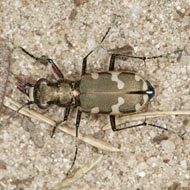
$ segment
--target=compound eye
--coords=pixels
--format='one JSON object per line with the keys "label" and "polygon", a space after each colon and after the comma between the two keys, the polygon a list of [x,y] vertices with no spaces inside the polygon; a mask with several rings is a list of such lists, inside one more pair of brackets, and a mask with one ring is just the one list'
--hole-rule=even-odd
{"label": "compound eye", "polygon": [[46,79],[44,78],[40,78],[42,79],[39,79],[35,85],[36,87],[40,87],[39,86],[44,84],[45,85],[49,84],[49,81]]}

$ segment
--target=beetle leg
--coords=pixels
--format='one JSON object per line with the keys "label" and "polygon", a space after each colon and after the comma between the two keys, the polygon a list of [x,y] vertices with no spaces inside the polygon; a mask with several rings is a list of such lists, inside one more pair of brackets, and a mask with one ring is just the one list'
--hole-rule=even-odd
{"label": "beetle leg", "polygon": [[101,44],[103,42],[110,31],[111,29],[114,25],[118,17],[121,17],[118,15],[114,15],[114,18],[112,22],[108,28],[101,41]]}
{"label": "beetle leg", "polygon": [[79,110],[77,111],[76,126],[76,130],[75,145],[75,153],[73,161],[71,166],[66,175],[68,175],[66,176],[70,175],[71,172],[76,160],[78,151],[78,132],[81,116],[82,112]]}
{"label": "beetle leg", "polygon": [[146,122],[144,122],[140,124],[129,126],[121,128],[116,128],[115,116],[113,115],[108,116],[110,117],[110,121],[111,125],[113,131],[118,131],[131,128],[136,127],[143,126],[141,125],[146,125]]}
{"label": "beetle leg", "polygon": [[[116,15],[114,15],[114,18],[112,22],[108,28],[101,41],[100,44],[102,44],[108,34],[115,23],[116,20],[118,16]],[[85,75],[86,73],[87,60],[88,56],[95,50],[93,50],[87,54],[83,60],[82,70],[82,74],[80,75]],[[115,62],[115,57],[113,58],[114,60],[112,61]],[[114,63],[113,64],[113,69],[111,70],[114,70]]]}
{"label": "beetle leg", "polygon": [[118,56],[123,56],[131,58],[139,59],[144,61],[150,59],[155,59],[165,57],[167,57],[173,54],[181,53],[185,50],[184,49],[181,49],[168,53],[160,55],[147,57],[143,56],[136,56],[130,55],[116,54]]}
{"label": "beetle leg", "polygon": [[62,73],[55,63],[54,62],[53,60],[45,56],[40,57],[36,57],[23,48],[19,46],[20,49],[29,56],[39,62],[44,65],[48,65],[48,63],[50,64],[54,72],[58,77],[59,79],[63,79],[64,77]]}
{"label": "beetle leg", "polygon": [[[185,50],[181,49],[178,49],[180,50],[176,50],[176,51],[165,54],[160,55],[156,56],[146,57],[141,56],[143,57],[138,56],[128,55],[129,52],[119,53],[115,54],[111,54],[111,57],[109,67],[109,71],[113,71],[114,70],[115,60],[116,57],[126,57],[130,58],[139,59],[144,61],[150,59],[155,59],[169,56],[173,54],[181,53]],[[120,49],[122,49],[121,47]]]}
{"label": "beetle leg", "polygon": [[[121,128],[116,128],[115,116],[114,115],[110,115],[110,120],[111,126],[113,131],[118,131],[127,129],[141,126],[146,126],[147,124],[145,120],[143,123],[142,123],[134,125],[128,126]],[[154,127],[162,128],[163,129],[168,130],[168,129],[160,127],[159,127],[155,125]],[[153,126],[152,124],[151,126]]]}
{"label": "beetle leg", "polygon": [[110,59],[109,70],[109,71],[113,71],[114,70],[115,62],[116,54],[112,54]]}
{"label": "beetle leg", "polygon": [[82,72],[81,75],[85,75],[86,73],[87,60],[88,56],[95,50],[93,50],[91,51],[87,54],[83,60],[82,68]]}
{"label": "beetle leg", "polygon": [[56,129],[58,126],[67,120],[70,112],[70,108],[72,107],[69,106],[65,108],[64,119],[58,122],[57,122],[52,131],[51,138],[54,136]]}
{"label": "beetle leg", "polygon": [[[117,18],[118,17],[120,17],[118,15],[114,15],[114,18],[112,22],[108,28],[101,41],[100,44],[102,44],[105,39],[113,26],[114,25]],[[91,52],[87,54],[83,60],[82,73],[82,75],[85,75],[86,73],[87,60],[88,56],[95,50],[92,50]],[[113,58],[114,60],[112,61],[115,62],[115,57]],[[114,68],[114,63],[113,64],[113,68]],[[111,69],[113,70],[115,69]]]}
{"label": "beetle leg", "polygon": [[65,122],[68,118],[70,111],[71,107],[69,105],[68,107],[66,107],[64,116],[64,120]]}
{"label": "beetle leg", "polygon": [[111,126],[113,131],[118,131],[127,129],[141,126],[145,126],[149,125],[149,126],[158,128],[172,133],[178,136],[183,139],[183,135],[186,133],[181,134],[176,131],[172,130],[173,129],[164,128],[164,127],[153,124],[149,124],[145,121],[142,123],[135,125],[133,125],[121,128],[116,128],[115,117],[116,116],[110,115],[110,120]]}
{"label": "beetle leg", "polygon": [[115,116],[111,115],[109,116],[110,118],[110,123],[113,131],[116,131],[116,125],[115,120]]}
{"label": "beetle leg", "polygon": [[48,59],[49,63],[49,65],[50,63],[54,72],[57,76],[59,79],[64,79],[64,76],[60,70],[57,66],[52,59]]}
{"label": "beetle leg", "polygon": [[176,131],[171,129],[165,128],[161,126],[153,124],[147,124],[145,121],[145,124],[150,126],[158,128],[172,133],[178,136],[183,140],[184,140],[183,136],[185,133],[186,132],[182,133],[182,134]]}

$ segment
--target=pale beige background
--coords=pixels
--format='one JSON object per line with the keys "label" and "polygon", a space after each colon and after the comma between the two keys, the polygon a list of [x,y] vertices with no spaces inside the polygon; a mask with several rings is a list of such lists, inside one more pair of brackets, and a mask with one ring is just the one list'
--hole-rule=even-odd
{"label": "pale beige background", "polygon": [[[31,0],[0,0],[0,37],[25,48],[32,53],[38,56],[45,55],[52,57],[68,79],[79,79],[83,57],[91,50],[97,46],[111,23],[115,14],[120,16],[107,37],[103,45],[106,50],[130,44],[134,49],[133,55],[144,56],[159,55],[189,46],[190,20],[190,12],[189,1],[182,0],[174,1],[162,0],[158,1],[96,0],[90,0],[80,6],[76,6],[73,1],[55,0],[43,0],[39,1]],[[165,117],[148,121],[165,127],[172,128],[181,132],[186,131],[184,142],[175,135],[166,133],[160,130],[146,127],[127,130],[116,133],[109,130],[104,133],[101,129],[108,121],[106,117],[96,117],[83,114],[81,123],[80,132],[90,134],[109,142],[115,146],[121,148],[122,153],[113,153],[103,152],[83,143],[79,143],[79,152],[75,168],[81,167],[99,154],[105,154],[105,159],[98,166],[70,187],[65,189],[101,190],[116,189],[121,190],[132,189],[171,189],[175,187],[190,189],[190,175],[189,171],[190,161],[190,140],[189,135],[190,129],[189,116]],[[39,134],[39,144],[35,145],[31,137],[29,123],[23,123],[23,116],[19,114],[0,130],[0,159],[6,165],[6,169],[0,169],[0,190],[16,190],[20,189],[29,190],[53,190],[61,182],[71,163],[74,152],[74,138],[58,131],[52,140],[49,135],[50,129],[47,125],[34,120],[35,133]],[[147,61],[145,65],[142,61],[132,59],[125,61],[118,60],[116,67],[122,69],[136,71],[145,77],[155,86],[156,96],[150,104],[148,110],[190,110],[189,88],[190,56],[184,53],[180,56],[178,55]],[[14,73],[36,79],[43,77],[53,78],[51,71],[38,64],[19,50],[15,50],[13,54],[14,60],[11,64],[11,69]],[[104,70],[108,68],[109,57],[104,49],[98,49],[89,60],[88,71]],[[7,88],[7,95],[22,103],[27,102],[26,97],[19,92],[16,88],[15,80],[10,76]],[[46,113],[49,117],[59,120],[62,116],[62,109],[55,106]],[[167,136],[168,140],[164,140],[157,144],[152,140],[159,135]],[[74,128],[75,120],[75,111],[69,116],[69,125]],[[3,108],[4,114],[3,119],[12,112],[7,108]],[[36,106],[32,107],[37,110]]]}

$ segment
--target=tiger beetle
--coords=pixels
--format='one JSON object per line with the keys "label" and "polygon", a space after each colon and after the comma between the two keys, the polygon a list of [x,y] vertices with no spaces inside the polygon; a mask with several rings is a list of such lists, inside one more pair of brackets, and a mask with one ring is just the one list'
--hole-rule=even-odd
{"label": "tiger beetle", "polygon": [[[146,120],[142,123],[121,128],[117,128],[115,118],[118,115],[122,115],[133,114],[142,110],[148,104],[155,94],[155,90],[149,81],[145,79],[135,72],[115,70],[115,59],[120,56],[124,56],[144,60],[168,56],[183,51],[182,49],[174,51],[174,52],[162,55],[149,57],[140,57],[122,54],[112,54],[109,63],[109,70],[91,73],[86,73],[87,59],[92,53],[92,51],[85,56],[82,63],[82,71],[80,80],[74,81],[64,78],[64,76],[52,59],[43,56],[41,57],[36,57],[21,47],[18,47],[25,53],[39,62],[46,65],[50,64],[53,70],[59,79],[55,82],[51,82],[45,78],[42,78],[34,82],[28,82],[15,75],[11,72],[16,78],[18,82],[17,87],[20,91],[29,97],[30,101],[21,106],[17,111],[21,110],[23,107],[35,104],[42,109],[46,109],[51,105],[56,105],[61,107],[65,107],[65,112],[63,121],[57,123],[53,128],[51,137],[53,137],[57,126],[62,122],[66,121],[72,107],[77,107],[76,128],[76,141],[74,158],[71,166],[67,174],[68,176],[73,167],[77,156],[78,148],[77,140],[78,138],[78,131],[82,113],[95,114],[101,114],[108,115],[111,125],[113,131],[118,131],[144,125],[147,125]],[[148,124],[148,125],[172,132],[180,136],[177,132],[171,130],[163,127],[152,124]],[[108,32],[106,34],[101,41],[102,43]]]}

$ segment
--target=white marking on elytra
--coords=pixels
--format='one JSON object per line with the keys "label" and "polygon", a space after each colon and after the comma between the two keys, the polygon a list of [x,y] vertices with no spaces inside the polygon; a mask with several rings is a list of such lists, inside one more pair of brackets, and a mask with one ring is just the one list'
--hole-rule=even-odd
{"label": "white marking on elytra", "polygon": [[143,101],[144,101],[142,105],[138,103],[138,104],[135,105],[135,110],[138,110],[147,103],[149,99],[148,95],[144,95],[143,97]]}
{"label": "white marking on elytra", "polygon": [[118,76],[120,73],[121,72],[112,72],[111,75],[112,75],[111,80],[117,82],[117,85],[118,89],[123,89],[125,84],[124,83],[124,82],[119,79]]}
{"label": "white marking on elytra", "polygon": [[94,79],[98,79],[99,78],[99,74],[97,73],[91,73],[91,77]]}
{"label": "white marking on elytra", "polygon": [[135,79],[136,81],[140,81],[142,79],[137,75],[135,73]]}
{"label": "white marking on elytra", "polygon": [[143,105],[147,103],[149,99],[148,95],[144,95],[143,97],[144,103]]}
{"label": "white marking on elytra", "polygon": [[91,109],[91,113],[99,113],[100,109],[99,111],[99,107],[95,107]]}
{"label": "white marking on elytra", "polygon": [[125,103],[125,102],[124,98],[120,97],[118,97],[118,103],[114,105],[112,105],[112,112],[111,113],[115,114],[119,114],[120,113],[119,108],[119,107]]}
{"label": "white marking on elytra", "polygon": [[139,103],[135,105],[135,110],[139,110],[141,107],[141,105]]}
{"label": "white marking on elytra", "polygon": [[143,80],[143,84],[142,89],[144,91],[148,90],[148,86],[146,81]]}

